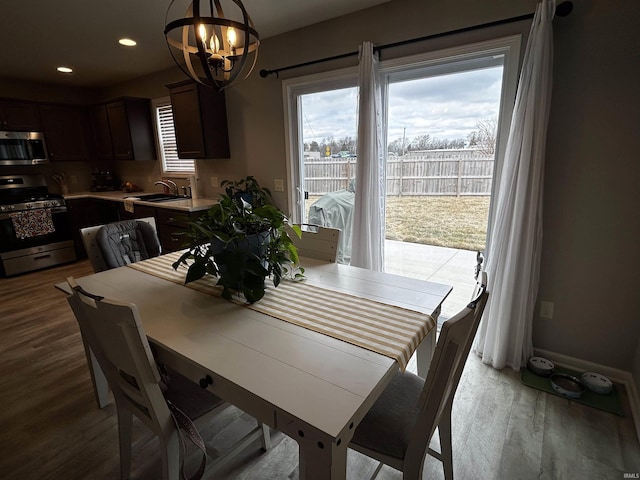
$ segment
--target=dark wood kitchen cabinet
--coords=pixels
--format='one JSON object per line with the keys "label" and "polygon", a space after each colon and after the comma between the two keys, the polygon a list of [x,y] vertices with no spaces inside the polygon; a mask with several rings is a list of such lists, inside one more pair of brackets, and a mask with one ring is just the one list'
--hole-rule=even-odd
{"label": "dark wood kitchen cabinet", "polygon": [[82,241],[80,229],[86,227],[104,224],[118,220],[118,206],[116,202],[87,198],[79,198],[66,200],[67,211],[73,236],[77,258],[81,259],[87,257]]}
{"label": "dark wood kitchen cabinet", "polygon": [[144,205],[135,205],[134,212],[127,212],[123,204],[119,204],[119,214],[120,220],[125,220],[149,217],[154,217],[156,223],[156,227],[163,253],[169,253],[180,249],[186,238],[179,233],[186,230],[187,226],[186,221],[191,218],[198,216],[198,213],[191,213],[183,211],[166,208],[156,208]]}
{"label": "dark wood kitchen cabinet", "polygon": [[114,159],[114,153],[107,109],[106,105],[102,104],[103,105],[96,105],[90,109],[90,115],[97,160],[103,160],[110,161]]}
{"label": "dark wood kitchen cabinet", "polygon": [[0,99],[0,129],[14,131],[38,131],[42,130],[39,111],[38,104],[34,102],[22,101],[7,99]]}
{"label": "dark wood kitchen cabinet", "polygon": [[[126,97],[106,103],[107,116],[114,156],[115,160],[157,160],[155,137],[153,129],[150,100],[145,98]],[[107,137],[101,137],[103,141]],[[103,130],[102,135],[106,135]]]}
{"label": "dark wood kitchen cabinet", "polygon": [[188,229],[187,221],[194,220],[204,212],[188,212],[170,209],[158,208],[156,218],[158,232],[163,253],[169,253],[180,249],[185,248],[183,244],[188,240],[182,233]]}
{"label": "dark wood kitchen cabinet", "polygon": [[207,158],[230,158],[225,96],[224,91],[219,93],[194,81],[186,81],[175,84],[169,85],[178,154],[180,158],[192,159]]}
{"label": "dark wood kitchen cabinet", "polygon": [[88,160],[91,151],[88,139],[90,138],[88,128],[89,121],[87,108],[72,105],[40,104],[40,114],[50,161],[69,161]]}

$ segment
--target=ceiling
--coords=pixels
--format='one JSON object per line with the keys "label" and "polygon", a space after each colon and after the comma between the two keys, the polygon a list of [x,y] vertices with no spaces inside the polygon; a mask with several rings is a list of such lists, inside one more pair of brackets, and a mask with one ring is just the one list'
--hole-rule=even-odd
{"label": "ceiling", "polygon": [[[4,46],[0,55],[0,77],[12,78],[83,87],[104,87],[168,68],[174,65],[166,44],[163,32],[169,0],[106,0],[98,1],[76,0],[46,1],[38,0],[19,0],[2,9],[3,26],[0,30],[0,44]],[[244,5],[262,39],[377,5],[390,0],[244,0]],[[129,37],[139,42],[136,47],[127,48],[119,45],[118,38]],[[55,69],[62,65],[73,67],[74,74],[60,74]],[[222,2],[226,12],[237,8],[227,0]],[[188,0],[176,0],[177,5],[185,4],[180,10],[186,10]]]}

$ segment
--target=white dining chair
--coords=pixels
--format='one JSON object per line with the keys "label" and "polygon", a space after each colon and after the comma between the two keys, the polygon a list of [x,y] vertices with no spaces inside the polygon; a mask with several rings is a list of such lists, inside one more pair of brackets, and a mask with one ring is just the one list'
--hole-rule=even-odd
{"label": "white dining chair", "polygon": [[[486,273],[483,272],[472,301],[462,310],[443,324],[426,380],[409,372],[402,373],[398,371],[356,429],[349,447],[380,462],[372,477],[376,477],[384,463],[402,472],[405,480],[421,480],[426,453],[443,462],[445,480],[453,480],[453,463],[451,425],[451,418],[453,399],[488,297]],[[440,440],[440,453],[428,447],[437,426]]]}
{"label": "white dining chair", "polygon": [[[167,480],[178,480],[181,476],[179,423],[192,429],[194,420],[205,422],[226,409],[231,405],[178,373],[170,371],[168,376],[162,375],[153,356],[136,305],[103,298],[84,291],[71,277],[67,281],[71,294],[67,298],[76,318],[84,341],[89,345],[108,381],[114,396],[117,411],[120,451],[121,479],[129,478],[131,464],[132,442],[132,423],[134,415],[159,437],[162,457],[162,479]],[[220,468],[246,447],[261,438],[264,451],[270,447],[269,428],[259,423],[224,455],[209,463],[206,474]],[[204,474],[208,450],[194,430],[188,437],[203,451],[203,459],[194,477],[199,478]]]}
{"label": "white dining chair", "polygon": [[325,227],[307,224],[300,224],[302,234],[301,238],[291,232],[290,236],[298,250],[299,256],[317,259],[332,263],[337,262],[338,246],[340,240],[341,230],[336,228]]}

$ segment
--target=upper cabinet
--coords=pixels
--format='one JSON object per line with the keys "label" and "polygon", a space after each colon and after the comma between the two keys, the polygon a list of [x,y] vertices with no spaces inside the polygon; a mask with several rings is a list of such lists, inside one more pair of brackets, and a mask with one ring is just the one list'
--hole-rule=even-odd
{"label": "upper cabinet", "polygon": [[7,99],[0,99],[0,130],[19,131],[40,131],[42,127],[37,103],[23,101],[19,101]]}
{"label": "upper cabinet", "polygon": [[93,133],[97,159],[110,161],[114,159],[114,153],[110,128],[106,105],[98,105],[91,108],[90,111],[91,122],[93,129]]}
{"label": "upper cabinet", "polygon": [[230,154],[227,123],[225,97],[224,91],[219,93],[194,81],[186,81],[175,84],[169,85],[178,154],[180,158],[196,159],[201,158],[229,158]]}
{"label": "upper cabinet", "polygon": [[105,104],[114,157],[118,160],[157,160],[156,145],[152,123],[150,99],[126,97]]}
{"label": "upper cabinet", "polygon": [[50,160],[55,161],[66,161],[87,160],[90,155],[89,138],[87,129],[88,121],[86,108],[72,105],[42,104],[40,108],[40,115]]}

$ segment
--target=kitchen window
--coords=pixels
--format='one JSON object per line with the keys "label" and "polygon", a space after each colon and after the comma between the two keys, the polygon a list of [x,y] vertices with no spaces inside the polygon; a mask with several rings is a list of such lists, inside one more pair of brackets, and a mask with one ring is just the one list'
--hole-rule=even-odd
{"label": "kitchen window", "polygon": [[156,123],[155,124],[158,141],[160,148],[162,163],[162,170],[163,174],[170,174],[174,175],[195,173],[195,161],[192,159],[182,159],[178,157],[175,132],[173,120],[172,107],[169,97],[153,100],[153,107],[155,114]]}

